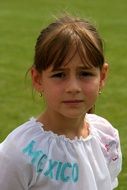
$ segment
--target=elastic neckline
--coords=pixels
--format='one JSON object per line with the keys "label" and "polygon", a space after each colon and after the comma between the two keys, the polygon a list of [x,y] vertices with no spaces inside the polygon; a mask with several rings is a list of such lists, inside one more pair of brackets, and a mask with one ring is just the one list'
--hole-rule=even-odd
{"label": "elastic neckline", "polygon": [[44,127],[43,123],[42,123],[38,121],[37,120],[35,117],[31,117],[33,118],[30,118],[30,121],[35,123],[35,125],[39,127],[41,131],[42,132],[50,137],[52,137],[56,139],[65,141],[73,143],[74,142],[79,142],[83,141],[83,142],[87,141],[91,139],[93,135],[92,134],[91,127],[89,123],[90,122],[86,122],[89,124],[89,135],[85,138],[82,136],[79,137],[75,136],[74,139],[69,139],[71,138],[66,137],[66,135],[59,135],[50,130],[48,131],[44,130],[43,125]]}

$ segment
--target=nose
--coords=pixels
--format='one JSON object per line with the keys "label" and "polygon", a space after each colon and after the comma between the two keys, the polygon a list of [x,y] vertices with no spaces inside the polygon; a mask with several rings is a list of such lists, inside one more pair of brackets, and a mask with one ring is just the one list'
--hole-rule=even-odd
{"label": "nose", "polygon": [[80,83],[76,77],[72,77],[68,79],[66,87],[66,92],[69,93],[75,94],[76,93],[80,93],[81,92],[81,88]]}

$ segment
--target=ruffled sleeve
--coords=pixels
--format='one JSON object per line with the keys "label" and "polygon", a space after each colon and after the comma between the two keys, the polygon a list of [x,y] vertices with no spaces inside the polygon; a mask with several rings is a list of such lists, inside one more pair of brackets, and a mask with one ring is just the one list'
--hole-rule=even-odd
{"label": "ruffled sleeve", "polygon": [[110,155],[110,157],[108,165],[109,169],[112,182],[112,187],[115,188],[118,186],[118,181],[117,177],[119,174],[121,170],[122,166],[122,156],[120,144],[119,135],[117,130],[114,130],[114,144],[111,140],[111,143],[109,145],[109,151],[107,148],[107,151]]}
{"label": "ruffled sleeve", "polygon": [[[3,190],[15,189],[20,190],[26,190],[27,188],[26,182],[27,180],[25,178],[24,173],[22,169],[23,169],[23,164],[22,166],[21,160],[15,158],[17,157],[13,150],[13,146],[9,146],[7,149],[7,152],[5,149],[6,145],[5,147],[3,143],[1,144],[0,145],[0,172],[1,170],[0,179],[0,189]],[[19,155],[19,154],[20,153],[16,154]],[[4,146],[4,150],[3,148]]]}
{"label": "ruffled sleeve", "polygon": [[109,171],[111,179],[112,187],[113,189],[117,187],[118,185],[118,180],[117,178],[121,170],[122,164],[122,156],[120,142],[118,130],[113,127],[112,126],[107,120],[99,116],[92,114],[91,117],[91,121],[93,128],[94,134],[99,140],[101,147],[103,153],[106,160],[106,161]]}
{"label": "ruffled sleeve", "polygon": [[[17,129],[16,131],[9,135],[0,145],[0,189],[3,190],[15,190],[13,189],[20,190],[28,190],[28,186],[29,188],[35,180],[35,175],[34,175],[32,166],[25,160],[24,156],[20,150],[21,150],[22,144],[24,144],[25,139],[21,144],[19,136],[17,134]],[[24,130],[26,130],[25,128],[24,126]],[[20,136],[22,136],[21,134],[20,132]]]}

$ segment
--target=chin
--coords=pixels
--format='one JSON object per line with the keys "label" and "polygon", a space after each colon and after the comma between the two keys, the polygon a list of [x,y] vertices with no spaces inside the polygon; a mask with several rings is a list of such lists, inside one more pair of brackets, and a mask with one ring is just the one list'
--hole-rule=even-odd
{"label": "chin", "polygon": [[67,113],[63,116],[69,119],[78,119],[82,117],[84,118],[86,113],[82,112],[84,113],[68,113],[67,115]]}

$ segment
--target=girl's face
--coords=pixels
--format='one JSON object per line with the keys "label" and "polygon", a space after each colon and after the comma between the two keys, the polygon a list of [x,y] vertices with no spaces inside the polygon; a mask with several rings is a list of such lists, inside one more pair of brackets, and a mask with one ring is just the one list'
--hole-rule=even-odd
{"label": "girl's face", "polygon": [[68,64],[62,66],[57,70],[53,71],[53,68],[51,67],[44,71],[40,74],[34,69],[32,69],[32,74],[33,84],[36,89],[37,90],[43,92],[43,95],[45,99],[47,106],[47,111],[50,115],[50,113],[57,115],[56,114],[69,118],[78,118],[86,114],[87,111],[94,105],[98,95],[99,91],[104,85],[104,83],[106,76],[108,65],[106,64],[105,63],[101,71],[100,70],[99,68],[85,68],[84,64],[82,64],[81,60],[78,54],[76,54],[70,61]]}

